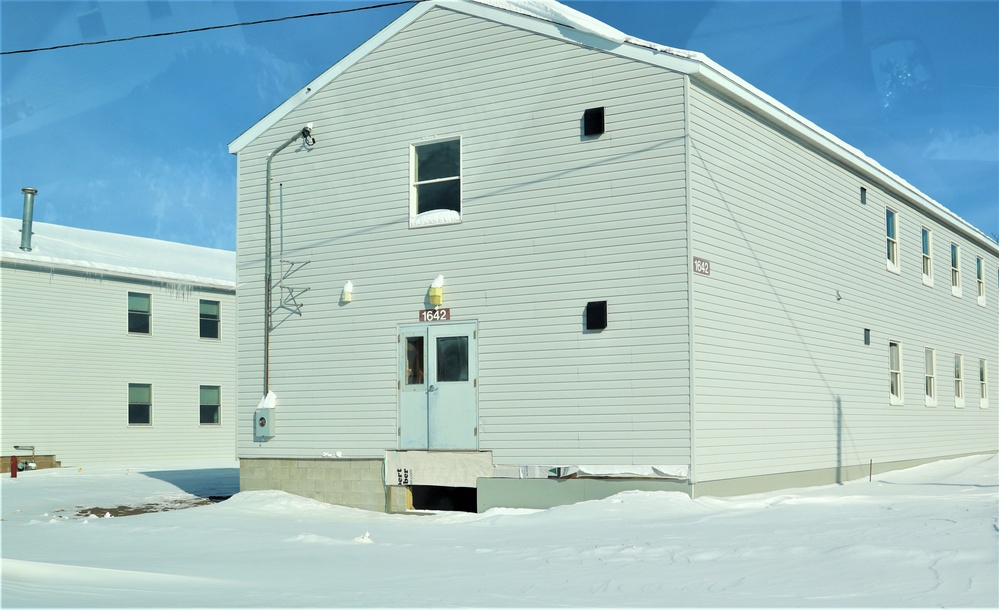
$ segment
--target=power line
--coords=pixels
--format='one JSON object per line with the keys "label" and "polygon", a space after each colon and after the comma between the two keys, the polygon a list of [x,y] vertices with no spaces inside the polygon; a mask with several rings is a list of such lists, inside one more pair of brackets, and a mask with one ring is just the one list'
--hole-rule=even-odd
{"label": "power line", "polygon": [[330,11],[244,22],[168,32],[139,35],[122,38],[82,42],[39,48],[34,48],[0,52],[0,55],[11,55],[63,49],[77,47],[98,45],[185,34],[279,22],[307,18],[354,12],[417,3],[425,0],[401,0],[394,2]]}

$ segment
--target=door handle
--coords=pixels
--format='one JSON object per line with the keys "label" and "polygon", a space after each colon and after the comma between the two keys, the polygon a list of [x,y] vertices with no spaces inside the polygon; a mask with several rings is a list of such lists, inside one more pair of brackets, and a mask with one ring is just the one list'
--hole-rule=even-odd
{"label": "door handle", "polygon": [[432,384],[428,388],[428,392],[435,392],[439,389],[438,388],[437,386]]}

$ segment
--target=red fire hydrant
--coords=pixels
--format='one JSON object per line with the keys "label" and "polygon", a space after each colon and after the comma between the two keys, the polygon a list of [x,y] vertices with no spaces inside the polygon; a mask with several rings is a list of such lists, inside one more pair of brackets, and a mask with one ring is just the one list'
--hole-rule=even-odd
{"label": "red fire hydrant", "polygon": [[17,476],[18,463],[17,456],[11,456],[10,468],[11,474],[11,478],[16,478]]}

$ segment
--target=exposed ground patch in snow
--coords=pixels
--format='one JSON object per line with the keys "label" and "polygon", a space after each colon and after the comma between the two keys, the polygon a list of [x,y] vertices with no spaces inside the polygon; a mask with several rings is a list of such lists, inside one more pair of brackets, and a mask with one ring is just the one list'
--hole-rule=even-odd
{"label": "exposed ground patch in snow", "polygon": [[841,485],[728,498],[691,498],[675,492],[625,492],[609,498],[541,511],[496,509],[480,514],[389,515],[329,505],[277,491],[243,492],[215,505],[113,518],[87,517],[52,518],[53,512],[81,506],[113,506],[182,497],[231,494],[239,476],[234,466],[38,470],[2,480],[2,606],[202,607],[572,607],[653,606],[770,607],[999,606],[999,458],[979,456],[946,461]]}

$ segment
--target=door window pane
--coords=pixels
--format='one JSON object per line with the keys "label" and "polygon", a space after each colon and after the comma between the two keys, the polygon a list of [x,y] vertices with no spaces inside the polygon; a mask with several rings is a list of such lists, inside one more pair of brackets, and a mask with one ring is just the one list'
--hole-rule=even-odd
{"label": "door window pane", "polygon": [[406,338],[407,344],[406,365],[407,369],[406,374],[406,385],[420,385],[424,383],[425,378],[424,371],[424,337],[420,336]]}
{"label": "door window pane", "polygon": [[438,337],[437,342],[437,382],[460,381],[468,381],[468,336],[459,336],[457,337]]}

